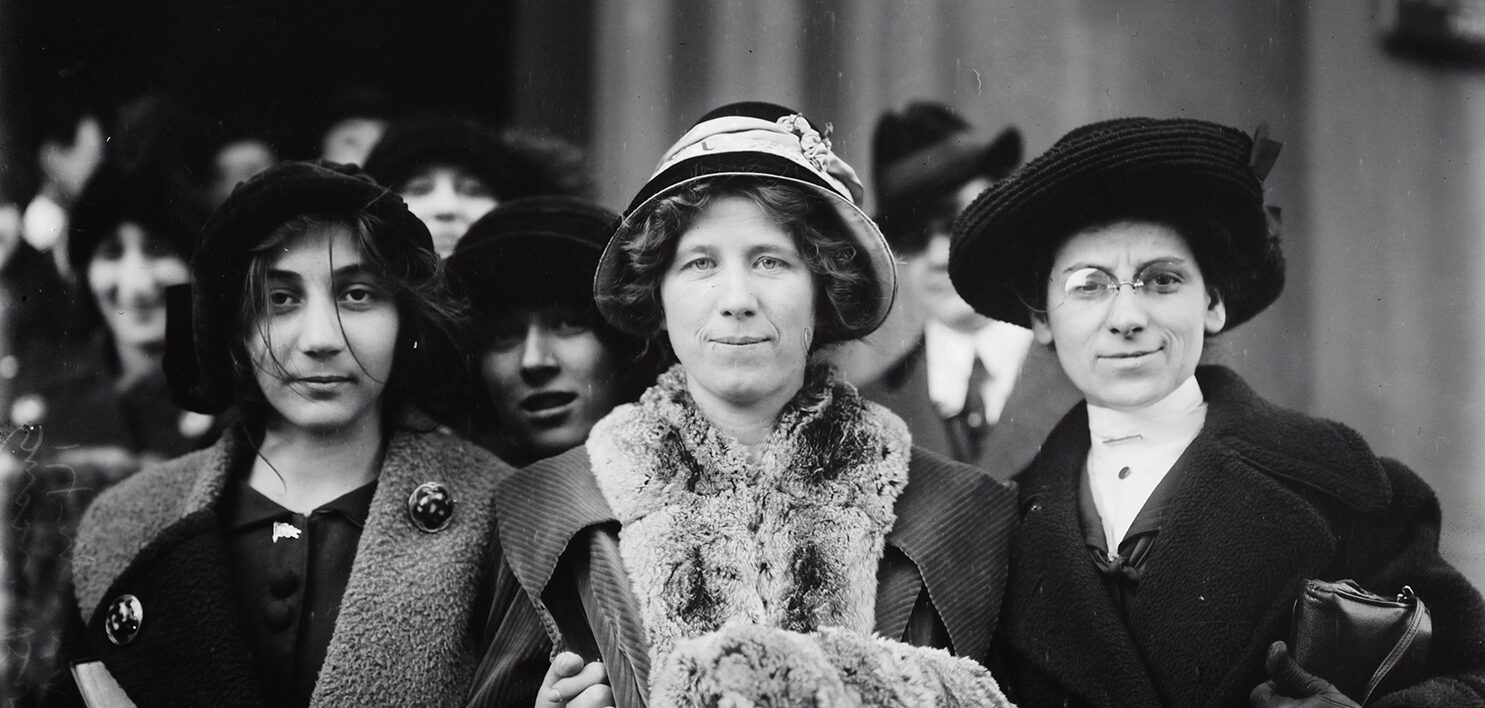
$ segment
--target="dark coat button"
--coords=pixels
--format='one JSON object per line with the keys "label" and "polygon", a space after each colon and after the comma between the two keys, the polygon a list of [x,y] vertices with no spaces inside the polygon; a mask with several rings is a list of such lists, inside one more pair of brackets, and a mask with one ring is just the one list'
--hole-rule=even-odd
{"label": "dark coat button", "polygon": [[142,604],[135,595],[125,594],[116,598],[111,602],[104,620],[104,630],[110,642],[117,646],[124,646],[132,642],[137,636],[142,626],[143,616]]}
{"label": "dark coat button", "polygon": [[293,608],[289,603],[283,600],[274,600],[267,603],[264,609],[264,623],[270,629],[276,631],[282,631],[289,628],[293,618]]}
{"label": "dark coat button", "polygon": [[444,484],[436,482],[425,482],[414,489],[408,499],[407,506],[409,518],[413,525],[424,532],[435,533],[447,527],[451,520],[454,510],[455,500],[451,492]]}

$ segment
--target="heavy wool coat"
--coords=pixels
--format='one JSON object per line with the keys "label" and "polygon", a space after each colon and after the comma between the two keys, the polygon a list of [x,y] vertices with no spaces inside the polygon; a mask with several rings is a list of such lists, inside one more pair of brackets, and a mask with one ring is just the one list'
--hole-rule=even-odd
{"label": "heavy wool coat", "polygon": [[[397,431],[391,437],[311,705],[458,705],[465,696],[482,648],[478,637],[487,609],[477,603],[488,596],[490,538],[493,534],[492,493],[498,481],[513,470],[482,449],[442,432]],[[252,451],[235,428],[214,446],[143,471],[109,490],[88,510],[79,530],[74,564],[75,608],[85,634],[70,641],[74,660],[98,659],[137,705],[263,706],[264,702],[245,642],[219,519],[219,504],[230,475]],[[408,499],[416,487],[425,482],[442,482],[457,501],[449,524],[437,533],[422,532],[409,521]],[[127,593],[140,599],[144,618],[136,639],[120,647],[105,635],[104,620],[112,599]]]}
{"label": "heavy wool coat", "polygon": [[1080,524],[1078,489],[1089,447],[1086,405],[1075,408],[1052,433],[1036,462],[1020,477],[1022,523],[1013,547],[1006,603],[996,641],[1002,660],[996,672],[1011,699],[1023,706],[1247,706],[1249,691],[1267,679],[1263,665],[1269,643],[1288,638],[1291,607],[1307,578],[1352,578],[1375,593],[1390,594],[1409,584],[1432,611],[1434,631],[1428,681],[1372,700],[1374,706],[1485,706],[1485,605],[1478,591],[1438,555],[1438,503],[1426,484],[1397,461],[1376,457],[1356,432],[1340,424],[1281,409],[1261,399],[1232,372],[1221,367],[1199,367],[1196,375],[1208,406],[1205,426],[1172,471],[1183,475],[1144,570],[1126,624],[1089,558]]}
{"label": "heavy wool coat", "polygon": [[[642,568],[630,568],[620,538],[622,509],[616,513],[600,488],[604,475],[595,476],[593,455],[612,455],[608,444],[590,439],[589,446],[531,465],[503,483],[496,498],[507,581],[499,581],[488,634],[490,647],[476,683],[473,705],[499,705],[530,700],[549,649],[567,649],[604,662],[618,706],[640,706],[651,699],[653,632],[643,618],[661,603],[692,607],[697,604],[662,592],[636,599],[634,586],[649,586]],[[906,483],[892,505],[893,519],[878,556],[866,555],[871,565],[865,576],[871,608],[863,622],[880,636],[918,646],[938,647],[979,662],[986,661],[1002,594],[1005,553],[1014,514],[1014,490],[982,473],[919,448],[906,447]],[[647,439],[689,451],[699,459],[711,454],[708,443],[681,432],[684,441],[642,426],[621,428],[622,434],[608,439],[643,449]],[[704,599],[724,606],[745,597],[708,581]],[[650,479],[682,484],[687,474],[657,469]],[[705,567],[720,560],[706,548],[678,549],[684,554],[695,553]],[[860,607],[851,598],[836,597],[836,602],[813,606],[830,612],[843,606]],[[694,539],[686,523],[673,529],[682,545]],[[784,517],[764,512],[758,528],[767,528]],[[763,625],[768,625],[768,583],[763,584]],[[695,521],[724,513],[708,506]],[[695,463],[680,453],[681,468]],[[651,504],[644,491],[633,498]],[[716,481],[690,480],[702,486]],[[751,617],[747,609],[734,613]]]}

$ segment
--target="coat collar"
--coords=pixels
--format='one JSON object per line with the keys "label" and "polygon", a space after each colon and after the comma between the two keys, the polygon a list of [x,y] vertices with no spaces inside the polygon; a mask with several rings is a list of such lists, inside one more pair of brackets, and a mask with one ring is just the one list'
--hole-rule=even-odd
{"label": "coat collar", "polygon": [[[1006,540],[1016,522],[1014,487],[967,466],[953,462],[921,448],[914,448],[910,463],[908,484],[896,502],[897,523],[887,536],[887,543],[903,552],[917,566],[934,605],[949,632],[955,654],[983,661],[988,654],[991,630],[995,626],[1004,592],[1008,551]],[[901,636],[903,627],[877,627],[878,632],[890,637]]]}
{"label": "coat collar", "polygon": [[[897,523],[887,536],[887,544],[907,554],[925,580],[931,598],[949,630],[956,654],[979,658],[986,656],[1004,586],[1007,548],[1004,541],[1015,521],[1015,489],[975,470],[919,448],[912,449],[908,483],[896,503]],[[585,528],[617,522],[593,479],[586,450],[582,447],[537,463],[508,478],[497,491],[496,502],[502,544],[510,567],[529,595],[539,600],[569,542]],[[901,636],[903,627],[876,627],[885,636]]]}
{"label": "coat collar", "polygon": [[540,461],[519,471],[502,483],[497,492],[495,502],[502,546],[508,563],[521,585],[532,598],[539,599],[550,581],[558,561],[571,540],[584,528],[618,521],[596,485],[586,447],[579,446],[560,455]]}
{"label": "coat collar", "polygon": [[1358,512],[1382,511],[1391,501],[1391,488],[1380,461],[1357,432],[1340,423],[1309,416],[1274,405],[1258,396],[1235,372],[1220,366],[1198,367],[1196,375],[1208,404],[1208,417],[1202,433],[1219,442],[1261,472],[1333,498]]}
{"label": "coat collar", "polygon": [[[1355,433],[1337,424],[1286,411],[1261,400],[1229,370],[1203,366],[1196,372],[1209,406],[1206,426],[1176,464],[1184,471],[1126,625],[1087,558],[1078,518],[1077,487],[1088,449],[1086,406],[1076,407],[1053,432],[1037,462],[1022,479],[1023,526],[1015,544],[1004,630],[1011,647],[1073,694],[1096,706],[1200,705],[1246,695],[1256,671],[1260,674],[1265,640],[1282,623],[1304,577],[1318,573],[1335,544],[1326,523],[1307,498],[1317,493],[1357,510],[1380,509],[1391,500],[1381,467]],[[1211,636],[1210,641],[1192,642],[1196,635]]]}

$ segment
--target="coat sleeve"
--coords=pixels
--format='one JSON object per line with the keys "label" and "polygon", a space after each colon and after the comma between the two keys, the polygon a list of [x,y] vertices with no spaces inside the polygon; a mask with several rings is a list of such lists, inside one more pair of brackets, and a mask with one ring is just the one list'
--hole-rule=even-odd
{"label": "coat sleeve", "polygon": [[1416,684],[1373,699],[1369,705],[1385,708],[1424,706],[1485,706],[1485,603],[1478,589],[1438,554],[1440,511],[1436,497],[1426,483],[1402,464],[1385,458],[1382,462],[1392,488],[1392,504],[1381,512],[1360,516],[1340,537],[1345,565],[1362,586],[1385,595],[1408,584],[1428,607],[1432,617],[1433,635],[1429,653],[1427,678]]}

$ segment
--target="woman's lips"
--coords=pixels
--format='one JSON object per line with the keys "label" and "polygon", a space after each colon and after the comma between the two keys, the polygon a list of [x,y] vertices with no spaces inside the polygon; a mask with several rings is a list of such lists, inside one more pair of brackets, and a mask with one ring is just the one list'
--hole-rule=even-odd
{"label": "woman's lips", "polygon": [[565,414],[578,397],[576,393],[567,391],[549,391],[529,395],[520,402],[519,407],[530,417],[537,419],[551,418]]}
{"label": "woman's lips", "polygon": [[756,336],[728,336],[712,338],[712,342],[725,345],[736,346],[744,346],[768,341],[768,338]]}
{"label": "woman's lips", "polygon": [[308,391],[311,395],[320,396],[333,396],[354,381],[353,377],[342,375],[316,375],[314,376],[302,376],[293,378],[290,382]]}

